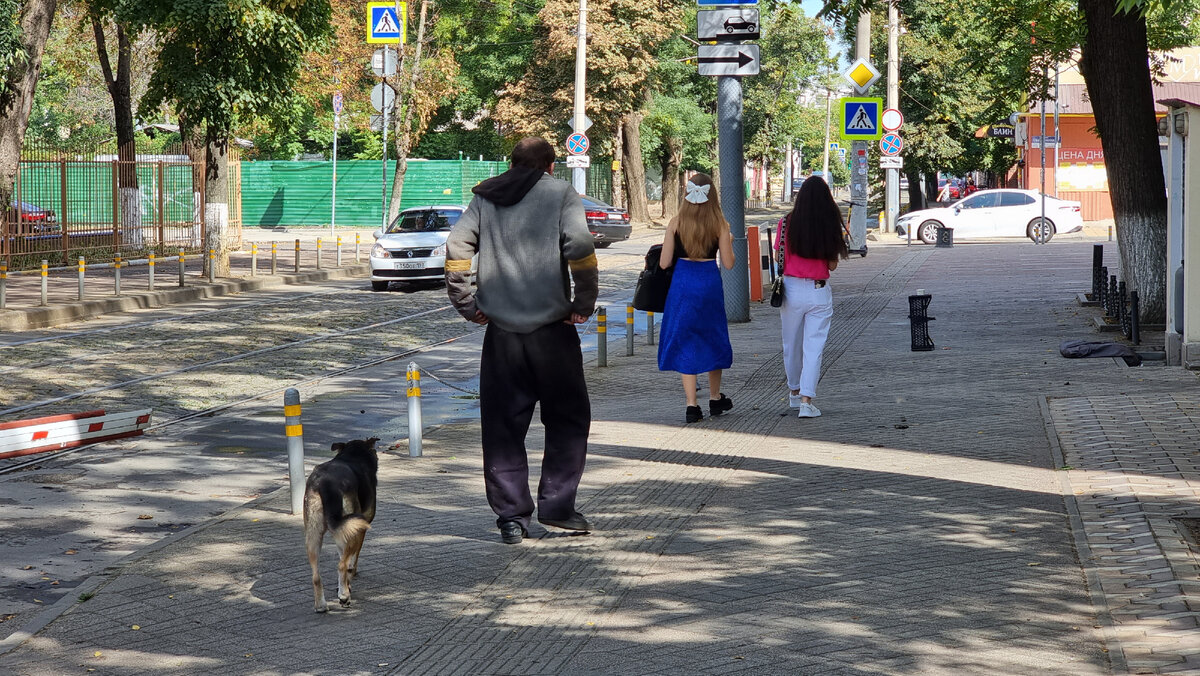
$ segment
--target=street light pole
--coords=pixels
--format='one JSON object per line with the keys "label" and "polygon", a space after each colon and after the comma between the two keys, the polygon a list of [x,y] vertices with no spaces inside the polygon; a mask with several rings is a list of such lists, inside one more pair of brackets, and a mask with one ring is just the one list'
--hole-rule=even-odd
{"label": "street light pole", "polygon": [[[579,17],[578,21],[574,87],[573,126],[574,132],[582,134],[585,130],[586,40],[587,28],[587,0],[579,0]],[[578,167],[573,169],[573,186],[580,195],[586,194],[586,170]]]}

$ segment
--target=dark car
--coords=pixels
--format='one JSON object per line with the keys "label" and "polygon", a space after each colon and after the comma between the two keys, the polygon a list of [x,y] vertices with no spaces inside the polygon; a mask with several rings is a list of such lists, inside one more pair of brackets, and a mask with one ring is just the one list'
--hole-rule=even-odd
{"label": "dark car", "polygon": [[623,209],[609,205],[592,197],[581,196],[589,230],[593,237],[595,246],[599,248],[606,248],[612,243],[626,240],[630,237],[632,229],[628,212]]}
{"label": "dark car", "polygon": [[740,31],[753,32],[757,27],[755,23],[746,21],[739,18],[731,18],[724,21],[724,26],[727,32],[731,33],[736,30]]}

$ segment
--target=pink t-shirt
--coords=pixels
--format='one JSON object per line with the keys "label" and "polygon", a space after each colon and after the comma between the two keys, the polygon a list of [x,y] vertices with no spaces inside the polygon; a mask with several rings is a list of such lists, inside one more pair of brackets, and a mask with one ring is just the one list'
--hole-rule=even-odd
{"label": "pink t-shirt", "polygon": [[[828,261],[801,257],[794,254],[790,251],[785,250],[783,275],[804,279],[824,280],[830,278]],[[777,234],[774,250],[778,251],[781,245],[781,241]],[[780,220],[778,233],[782,231],[784,220]]]}

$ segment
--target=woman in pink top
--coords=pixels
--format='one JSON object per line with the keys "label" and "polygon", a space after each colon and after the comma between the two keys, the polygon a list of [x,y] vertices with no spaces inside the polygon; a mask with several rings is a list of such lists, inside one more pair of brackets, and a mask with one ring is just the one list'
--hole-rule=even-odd
{"label": "woman in pink top", "polygon": [[817,417],[822,413],[812,402],[820,376],[822,353],[828,334],[833,311],[831,288],[827,281],[832,270],[836,269],[839,259],[848,258],[848,248],[843,237],[844,223],[841,213],[824,179],[813,176],[804,182],[797,194],[792,212],[780,221],[776,249],[783,248],[784,254],[783,278],[784,298],[781,311],[783,356],[789,391],[789,406],[798,409],[798,417]]}

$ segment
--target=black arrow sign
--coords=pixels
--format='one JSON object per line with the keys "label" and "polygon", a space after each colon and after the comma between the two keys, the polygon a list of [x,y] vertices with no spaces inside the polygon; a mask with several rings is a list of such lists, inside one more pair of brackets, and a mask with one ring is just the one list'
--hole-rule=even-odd
{"label": "black arrow sign", "polygon": [[730,63],[735,63],[741,68],[754,61],[753,57],[739,51],[738,56],[716,57],[699,57],[699,64],[705,64]]}

